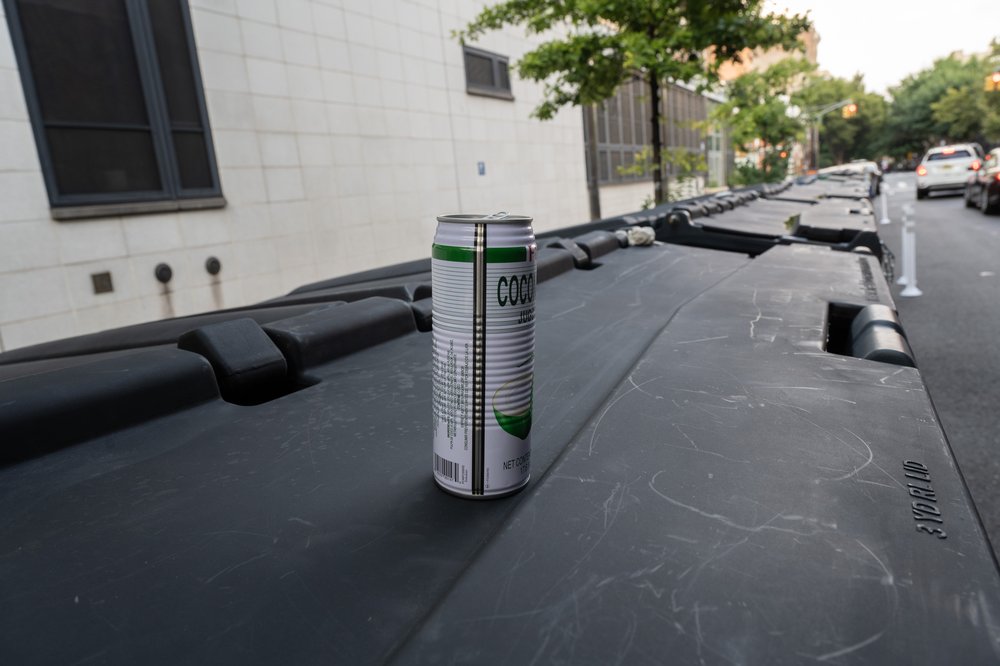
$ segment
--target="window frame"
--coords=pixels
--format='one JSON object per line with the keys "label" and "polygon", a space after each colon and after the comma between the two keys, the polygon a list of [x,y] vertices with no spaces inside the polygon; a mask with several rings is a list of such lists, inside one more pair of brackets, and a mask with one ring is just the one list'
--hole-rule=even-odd
{"label": "window frame", "polygon": [[44,121],[17,0],[2,0],[45,184],[52,217],[57,220],[166,211],[212,208],[225,206],[197,51],[188,0],[178,0],[192,73],[194,91],[212,186],[207,188],[182,188],[181,175],[156,48],[151,20],[145,0],[122,0],[126,11],[141,87],[149,122],[149,130],[161,184],[160,190],[77,194],[65,194],[59,191],[51,148],[45,131],[50,127],[64,127],[121,130],[135,129],[126,123],[110,123],[65,122],[48,124]]}
{"label": "window frame", "polygon": [[[466,92],[473,95],[484,96],[511,101],[515,100],[512,90],[512,81],[510,76],[509,57],[463,44],[462,59],[466,85]],[[498,85],[490,86],[484,86],[476,84],[470,82],[466,62],[466,54],[487,58],[491,63],[494,82],[500,80],[500,65],[506,68],[509,88],[503,88]]]}

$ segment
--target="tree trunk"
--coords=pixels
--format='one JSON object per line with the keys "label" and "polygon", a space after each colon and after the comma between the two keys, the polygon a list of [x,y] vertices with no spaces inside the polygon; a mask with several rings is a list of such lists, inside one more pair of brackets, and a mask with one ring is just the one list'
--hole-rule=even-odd
{"label": "tree trunk", "polygon": [[811,136],[812,152],[811,156],[812,160],[811,164],[814,170],[819,170],[819,130],[818,121],[814,120],[812,124],[810,138]]}
{"label": "tree trunk", "polygon": [[655,76],[651,73],[648,80],[651,100],[651,116],[652,130],[651,135],[653,182],[654,186],[654,200],[657,205],[666,201],[668,190],[667,183],[663,173],[662,164],[662,146],[660,128],[660,86]]}
{"label": "tree trunk", "polygon": [[596,105],[585,105],[583,111],[586,155],[588,200],[591,220],[601,219],[598,162],[599,155],[597,141],[596,120],[597,110]]}

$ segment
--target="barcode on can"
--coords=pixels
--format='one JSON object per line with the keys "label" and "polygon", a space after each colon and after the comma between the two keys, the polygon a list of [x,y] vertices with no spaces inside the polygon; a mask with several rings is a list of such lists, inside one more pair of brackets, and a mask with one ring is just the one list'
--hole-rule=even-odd
{"label": "barcode on can", "polygon": [[456,463],[441,457],[435,453],[434,456],[434,469],[438,474],[455,482],[459,482],[459,465]]}

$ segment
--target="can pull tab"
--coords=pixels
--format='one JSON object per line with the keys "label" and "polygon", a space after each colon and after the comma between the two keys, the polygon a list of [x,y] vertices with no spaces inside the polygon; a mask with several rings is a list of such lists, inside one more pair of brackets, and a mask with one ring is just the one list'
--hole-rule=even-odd
{"label": "can pull tab", "polygon": [[500,211],[487,216],[483,219],[488,220],[500,220],[505,218],[509,216],[509,213],[505,211]]}

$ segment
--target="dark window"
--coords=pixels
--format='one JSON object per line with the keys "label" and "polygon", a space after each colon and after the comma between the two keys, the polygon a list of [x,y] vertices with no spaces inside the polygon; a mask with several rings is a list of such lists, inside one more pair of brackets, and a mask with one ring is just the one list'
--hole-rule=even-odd
{"label": "dark window", "polygon": [[219,199],[221,194],[186,0],[3,0],[15,47],[51,203],[55,209],[96,205],[174,202],[177,209],[192,200]]}
{"label": "dark window", "polygon": [[509,63],[507,57],[470,47],[464,45],[463,50],[467,89],[468,93],[495,97],[513,100],[509,75]]}
{"label": "dark window", "polygon": [[972,157],[972,154],[966,150],[961,149],[957,150],[952,150],[947,152],[943,152],[928,154],[926,161],[936,161]]}

